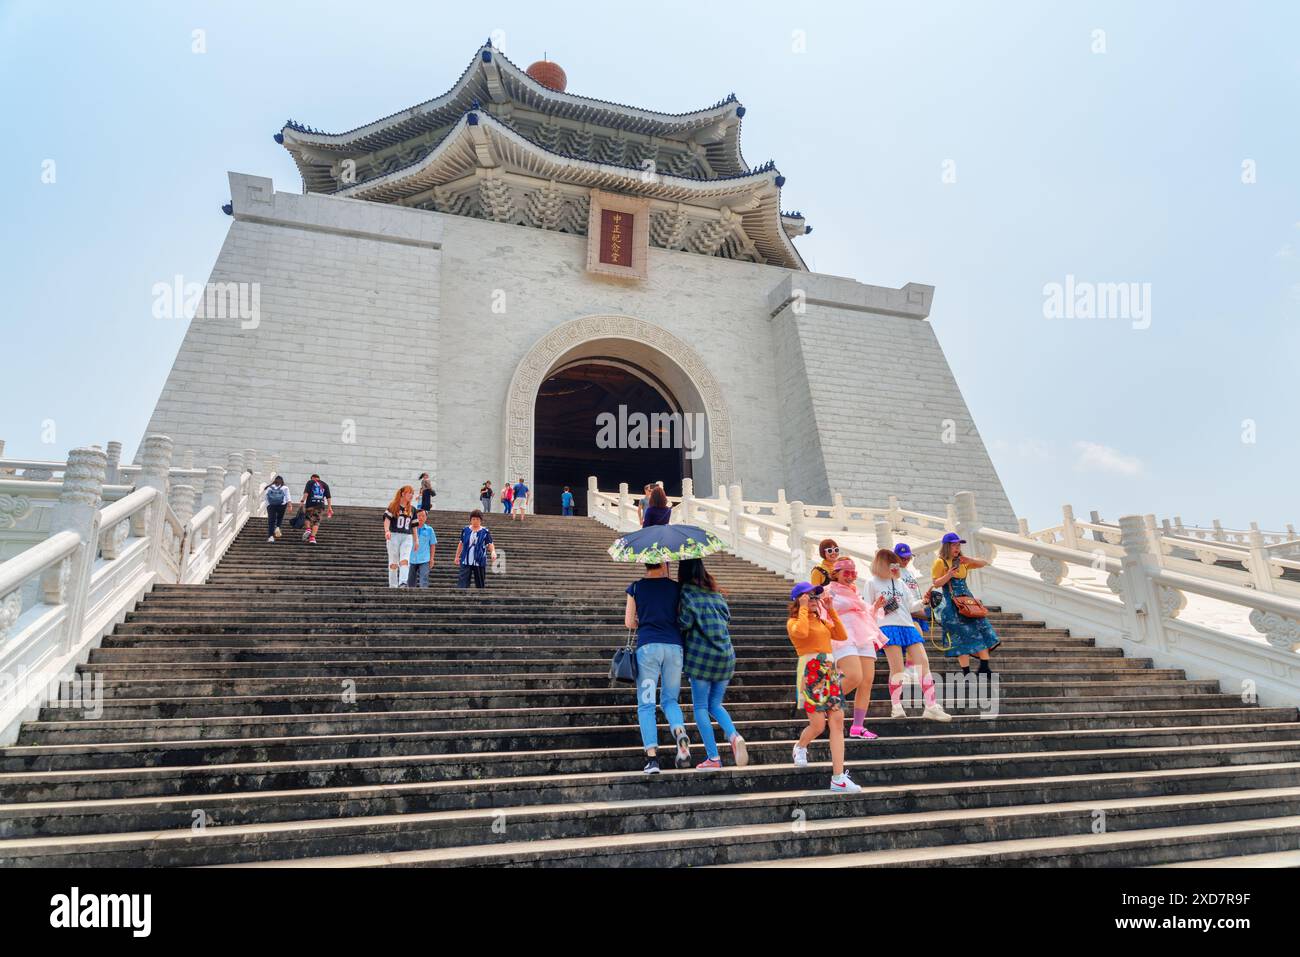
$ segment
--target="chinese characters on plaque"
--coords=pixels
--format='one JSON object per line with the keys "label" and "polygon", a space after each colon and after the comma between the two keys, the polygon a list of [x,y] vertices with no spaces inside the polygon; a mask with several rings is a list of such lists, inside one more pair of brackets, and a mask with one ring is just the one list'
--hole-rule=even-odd
{"label": "chinese characters on plaque", "polygon": [[588,271],[604,275],[635,279],[646,278],[647,268],[649,204],[647,200],[592,190],[588,230]]}

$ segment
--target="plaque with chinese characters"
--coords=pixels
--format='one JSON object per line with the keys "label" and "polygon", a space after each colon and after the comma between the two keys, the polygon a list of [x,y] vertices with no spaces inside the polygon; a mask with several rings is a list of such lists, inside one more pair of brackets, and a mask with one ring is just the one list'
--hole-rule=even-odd
{"label": "plaque with chinese characters", "polygon": [[646,278],[647,270],[649,204],[646,200],[598,191],[592,191],[588,241],[588,271],[605,275],[636,279]]}

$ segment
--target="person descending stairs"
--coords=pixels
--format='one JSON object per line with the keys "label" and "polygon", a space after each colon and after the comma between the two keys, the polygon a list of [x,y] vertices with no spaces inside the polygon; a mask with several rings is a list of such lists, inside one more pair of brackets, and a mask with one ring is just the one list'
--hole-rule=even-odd
{"label": "person descending stairs", "polygon": [[[879,738],[846,740],[846,764],[861,791],[831,793],[826,739],[812,742],[805,767],[790,758],[807,716],[794,708],[794,651],[785,629],[791,582],[728,554],[706,560],[727,595],[737,664],[725,706],[747,743],[748,765],[644,775],[633,691],[608,684],[609,656],[624,643],[624,590],[641,569],[613,563],[604,552],[615,535],[595,520],[536,515],[519,524],[488,516],[498,553],[483,590],[457,591],[450,550],[440,546],[427,589],[389,589],[380,508],[338,507],[315,545],[288,536],[271,546],[258,522],[249,523],[204,585],[157,585],[80,669],[104,685],[101,713],[45,708],[0,755],[0,862],[6,866],[379,865],[699,866],[720,865],[1157,865],[1216,859],[1275,861],[1300,855],[1300,725],[1295,707],[1259,707],[1218,686],[1003,609],[991,611],[1001,646],[995,683],[964,702],[944,701],[953,721],[892,718],[883,657],[871,693],[868,721]],[[456,542],[466,512],[430,512],[439,542]],[[953,660],[934,655],[930,666],[945,695],[955,687]],[[706,757],[692,728],[692,764]]]}

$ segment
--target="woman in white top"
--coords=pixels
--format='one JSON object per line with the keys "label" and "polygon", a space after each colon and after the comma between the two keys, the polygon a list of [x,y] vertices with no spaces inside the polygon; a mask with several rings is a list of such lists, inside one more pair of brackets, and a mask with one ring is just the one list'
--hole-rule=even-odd
{"label": "woman in white top", "polygon": [[389,588],[400,588],[408,586],[409,561],[413,546],[412,527],[414,516],[412,501],[414,490],[409,484],[399,489],[384,514],[384,529],[388,556]]}
{"label": "woman in white top", "polygon": [[930,671],[924,645],[924,639],[912,616],[923,606],[900,580],[901,562],[891,549],[879,549],[874,557],[871,567],[872,577],[867,585],[867,600],[873,603],[882,596],[884,600],[877,623],[888,640],[884,650],[890,667],[889,688],[891,703],[891,718],[907,717],[901,701],[905,672],[904,657],[907,664],[917,667],[922,675],[922,690],[925,703],[922,718],[947,722],[952,719],[935,700],[935,679]]}

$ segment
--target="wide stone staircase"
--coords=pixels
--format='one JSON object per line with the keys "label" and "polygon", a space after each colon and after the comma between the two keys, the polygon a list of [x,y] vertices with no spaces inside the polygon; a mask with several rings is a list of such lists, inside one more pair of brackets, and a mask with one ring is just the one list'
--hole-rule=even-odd
{"label": "wide stone staircase", "polygon": [[[793,651],[783,631],[789,582],[729,555],[708,560],[730,597],[738,664],[727,706],[749,743],[751,765],[714,771],[671,770],[671,748],[662,747],[664,774],[644,776],[631,689],[608,687],[607,660],[623,640],[623,590],[641,569],[612,563],[605,553],[614,533],[589,519],[531,516],[521,525],[492,514],[489,524],[506,559],[484,592],[456,592],[451,560],[464,513],[434,512],[439,557],[429,590],[389,590],[379,510],[344,507],[310,546],[286,527],[284,540],[268,545],[261,522],[251,521],[204,586],[159,585],[94,653],[82,672],[103,676],[103,711],[97,718],[50,707],[23,727],[18,745],[0,750],[0,863],[10,866],[214,865],[340,866],[987,865],[1091,866],[1197,863],[1300,864],[1300,725],[1295,707],[1258,707],[1205,682],[1003,610],[992,615],[1000,637],[996,717],[967,705],[950,724],[889,717],[884,662],[880,662],[869,721],[879,740],[846,744],[859,795],[832,794],[826,738],[815,743],[809,768],[793,767],[790,747],[805,722],[793,706]],[[956,663],[931,652],[941,680]]]}

